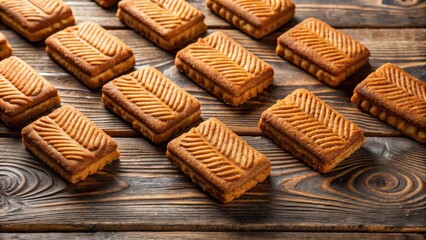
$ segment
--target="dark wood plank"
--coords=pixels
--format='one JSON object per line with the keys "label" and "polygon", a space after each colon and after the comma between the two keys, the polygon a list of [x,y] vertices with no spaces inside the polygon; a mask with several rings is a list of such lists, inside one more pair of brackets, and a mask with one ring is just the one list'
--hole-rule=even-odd
{"label": "dark wood plank", "polygon": [[88,239],[97,240],[112,239],[129,240],[152,239],[269,239],[271,240],[276,239],[287,240],[296,239],[300,240],[317,239],[333,239],[337,240],[356,239],[385,240],[423,240],[425,235],[409,233],[318,233],[296,232],[97,232],[95,233],[8,233],[0,235],[0,240],[8,240],[12,239],[17,240],[27,240],[42,239],[46,240],[69,239]]}
{"label": "dark wood plank", "polygon": [[426,147],[406,138],[367,138],[363,147],[352,156],[345,160],[333,172],[323,175],[315,172],[264,137],[243,137],[246,141],[270,158],[272,165],[272,172],[269,178],[230,204],[220,204],[205,194],[165,158],[165,144],[155,146],[140,138],[116,138],[122,154],[120,160],[109,165],[101,172],[76,185],[67,183],[24,149],[18,138],[0,138],[0,214],[0,231],[126,231],[130,230],[151,231],[234,231],[245,230],[268,231],[317,231],[426,232],[426,193],[425,189],[426,179]]}
{"label": "dark wood plank", "polygon": [[[125,41],[133,50],[136,56],[137,64],[136,68],[140,68],[150,65],[158,68],[179,85],[198,98],[202,104],[202,119],[220,115],[220,119],[238,133],[246,135],[257,135],[261,134],[257,127],[257,123],[261,112],[278,100],[284,97],[295,89],[303,87],[310,89],[364,129],[369,136],[401,136],[401,134],[393,128],[366,113],[362,112],[349,102],[354,86],[372,71],[387,62],[393,62],[420,79],[426,80],[426,46],[421,42],[426,33],[426,29],[405,29],[397,31],[382,29],[343,29],[343,31],[364,43],[372,52],[370,66],[365,67],[352,76],[339,87],[335,89],[327,86],[300,69],[286,62],[275,54],[275,41],[279,34],[273,34],[260,41],[254,40],[235,30],[223,30],[257,55],[272,64],[275,70],[275,79],[272,85],[257,97],[240,107],[232,107],[228,106],[196,85],[183,74],[179,73],[173,64],[174,58],[174,53],[169,53],[161,50],[131,30],[113,30],[112,32]],[[3,31],[12,44],[16,56],[20,57],[36,69],[60,90],[63,104],[72,104],[84,112],[99,126],[114,136],[137,136],[135,132],[118,118],[105,109],[100,99],[100,91],[91,91],[71,76],[48,57],[44,50],[44,43],[31,44],[20,37],[12,31]],[[19,130],[10,130],[0,123],[0,136],[19,136]]]}
{"label": "dark wood plank", "polygon": [[[405,27],[426,27],[426,16],[425,14],[426,2],[421,0],[412,0],[408,1],[400,0],[380,0],[376,1],[362,0],[329,0],[325,1],[311,0],[294,0],[296,7],[296,17],[285,26],[292,26],[306,18],[311,17],[315,17],[325,21],[335,27],[343,28],[352,27],[360,28],[369,27],[377,28],[382,27],[398,28]],[[103,9],[97,5],[94,1],[86,0],[65,0],[72,8],[77,21],[80,22],[89,20],[97,22],[108,28],[121,28],[125,26],[115,16],[116,8],[108,9]],[[188,0],[191,4],[203,12],[206,16],[206,24],[211,28],[233,28],[230,24],[218,17],[207,8],[204,4],[205,0]]]}

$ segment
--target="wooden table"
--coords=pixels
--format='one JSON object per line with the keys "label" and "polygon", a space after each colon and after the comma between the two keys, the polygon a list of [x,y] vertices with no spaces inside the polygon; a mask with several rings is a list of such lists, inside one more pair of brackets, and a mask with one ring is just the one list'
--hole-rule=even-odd
{"label": "wooden table", "polygon": [[[387,62],[395,63],[411,74],[426,81],[426,2],[422,0],[294,0],[297,6],[295,18],[284,27],[261,40],[255,40],[242,33],[209,11],[201,0],[189,1],[205,14],[210,33],[218,30],[226,32],[255,54],[270,63],[275,68],[275,81],[264,92],[241,107],[230,107],[203,90],[176,69],[173,64],[176,52],[165,52],[122,24],[115,15],[116,9],[104,10],[90,0],[65,0],[72,8],[78,22],[90,20],[98,22],[127,43],[135,52],[137,69],[150,65],[159,69],[167,76],[200,100],[202,104],[202,119],[216,116],[272,161],[272,172],[269,178],[230,204],[220,204],[203,192],[165,158],[165,144],[154,145],[139,135],[102,105],[100,91],[91,91],[51,60],[44,51],[44,43],[31,44],[1,23],[0,29],[13,45],[14,53],[31,65],[59,89],[63,104],[74,105],[117,140],[122,157],[97,174],[76,185],[67,183],[39,160],[26,151],[20,139],[20,131],[7,129],[0,122],[0,232],[0,239],[59,239],[78,238],[82,239],[201,238],[224,238],[253,237],[269,239],[278,238],[337,238],[422,239],[426,230],[426,147],[406,137],[396,130],[359,109],[349,102],[354,87],[372,71]],[[319,174],[284,151],[263,135],[256,126],[261,112],[294,90],[302,87],[311,90],[365,130],[367,138],[363,147],[328,174]],[[275,55],[276,38],[285,31],[307,17],[315,17],[323,20],[365,44],[371,51],[370,64],[357,72],[337,88],[328,87],[305,72]]]}

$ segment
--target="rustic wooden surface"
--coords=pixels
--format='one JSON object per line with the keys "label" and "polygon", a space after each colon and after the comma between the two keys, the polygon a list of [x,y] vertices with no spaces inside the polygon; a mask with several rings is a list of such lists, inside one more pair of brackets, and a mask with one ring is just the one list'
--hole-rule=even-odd
{"label": "rustic wooden surface", "polygon": [[[395,63],[408,72],[424,81],[426,76],[426,1],[416,0],[340,1],[294,0],[297,6],[296,18],[276,32],[260,40],[255,40],[243,34],[210,12],[200,0],[190,2],[204,12],[210,33],[219,29],[226,32],[251,51],[271,64],[275,70],[275,82],[261,94],[240,107],[228,107],[188,79],[173,66],[175,52],[170,53],[163,51],[119,22],[115,15],[115,9],[104,10],[90,0],[68,0],[78,22],[89,20],[98,22],[126,42],[135,52],[137,69],[150,65],[158,68],[167,76],[200,100],[202,104],[202,118],[218,117],[257,149],[269,157],[272,164],[272,172],[269,178],[230,204],[220,204],[204,193],[165,158],[165,144],[155,146],[134,132],[131,128],[105,109],[100,99],[100,91],[91,91],[71,76],[48,57],[43,43],[31,44],[1,23],[0,29],[10,41],[15,55],[21,57],[58,88],[64,104],[73,104],[118,141],[122,157],[97,174],[76,185],[69,184],[24,149],[19,137],[20,129],[8,129],[0,123],[0,231],[11,233],[0,235],[0,239],[57,239],[59,233],[38,233],[25,234],[21,232],[72,231],[77,233],[64,234],[65,238],[95,239],[186,238],[203,238],[208,234],[211,238],[264,237],[268,239],[317,238],[423,239],[426,231],[426,147],[404,136],[393,128],[356,108],[349,100],[354,86],[372,71],[387,62]],[[365,130],[367,137],[364,146],[330,173],[323,175],[317,173],[278,147],[258,131],[257,124],[261,112],[292,91],[301,87],[310,89]],[[307,17],[317,17],[364,43],[371,50],[370,64],[359,71],[337,88],[331,88],[275,55],[276,38],[284,31]],[[248,230],[269,232],[251,234],[243,232]],[[85,233],[88,231],[105,231],[101,233]]]}
{"label": "rustic wooden surface", "polygon": [[109,165],[101,172],[76,185],[68,184],[28,153],[17,138],[0,138],[0,146],[7,158],[0,162],[2,173],[2,214],[0,230],[23,231],[70,230],[82,231],[101,230],[161,230],[216,231],[247,230],[288,231],[300,230],[317,231],[361,231],[412,232],[424,231],[424,220],[426,169],[426,147],[405,138],[368,137],[363,148],[344,161],[331,173],[323,175],[316,172],[278,147],[270,140],[260,136],[246,136],[245,140],[271,159],[272,173],[268,179],[231,204],[221,204],[208,197],[183,174],[165,158],[165,145],[154,146],[141,138],[115,138],[122,152],[120,160]]}

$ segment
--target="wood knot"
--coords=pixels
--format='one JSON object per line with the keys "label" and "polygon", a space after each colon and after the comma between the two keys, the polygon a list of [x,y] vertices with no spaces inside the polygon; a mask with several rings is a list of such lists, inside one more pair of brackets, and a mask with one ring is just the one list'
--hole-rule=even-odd
{"label": "wood knot", "polygon": [[10,196],[9,195],[9,187],[10,189],[12,184],[13,185],[11,181],[11,177],[7,175],[4,175],[4,172],[2,176],[0,176],[0,195],[6,197]]}
{"label": "wood knot", "polygon": [[7,177],[1,176],[0,177],[0,195],[5,195],[6,184],[6,180],[5,178]]}
{"label": "wood knot", "polygon": [[45,166],[31,158],[26,158],[20,161],[8,162],[0,162],[0,212],[6,213],[27,207],[31,199],[49,197],[63,190],[66,185],[59,181],[55,181],[55,179],[45,167]]}
{"label": "wood knot", "polygon": [[369,187],[377,191],[385,192],[394,190],[395,189],[399,186],[399,182],[398,178],[392,175],[385,173],[376,173],[367,177],[367,183]]}
{"label": "wood knot", "polygon": [[388,5],[403,6],[414,6],[419,4],[425,1],[423,0],[382,0],[382,4]]}

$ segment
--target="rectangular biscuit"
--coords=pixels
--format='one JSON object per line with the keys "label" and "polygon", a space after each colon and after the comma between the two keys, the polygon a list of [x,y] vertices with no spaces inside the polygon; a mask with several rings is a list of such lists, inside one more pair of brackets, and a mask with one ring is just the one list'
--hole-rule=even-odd
{"label": "rectangular biscuit", "polygon": [[214,32],[208,36],[199,40],[178,52],[176,56],[175,63],[176,67],[194,81],[217,97],[221,99],[226,103],[235,106],[241,105],[249,99],[255,96],[270,84],[273,80],[274,71],[272,67],[261,59],[257,57],[224,33],[220,32]]}
{"label": "rectangular biscuit", "polygon": [[10,45],[5,36],[1,33],[0,34],[0,60],[2,60],[11,56],[12,54],[12,49]]}
{"label": "rectangular biscuit", "polygon": [[55,87],[47,81],[35,70],[33,68],[17,57],[13,56],[0,61],[0,118],[3,123],[10,127],[18,127],[24,124],[29,120],[38,115],[46,111],[52,107],[60,104],[60,97]]}
{"label": "rectangular biscuit", "polygon": [[121,0],[95,0],[96,3],[100,6],[104,8],[109,8],[113,6],[119,2]]}
{"label": "rectangular biscuit", "polygon": [[261,38],[277,29],[294,17],[295,11],[295,6],[291,0],[206,0],[206,6],[214,12],[247,34],[255,38]]}
{"label": "rectangular biscuit", "polygon": [[252,147],[218,120],[214,118],[210,118],[188,132],[173,140],[167,146],[167,156],[170,161],[177,166],[197,184],[205,191],[220,202],[227,203],[240,196],[253,187],[264,180],[269,176],[271,168],[269,159]]}
{"label": "rectangular biscuit", "polygon": [[312,93],[305,89],[297,89],[282,100],[278,100],[276,104],[264,111],[259,122],[259,128],[280,146],[319,172],[326,173],[330,171],[342,161],[362,146],[364,139],[363,131],[357,126]]}
{"label": "rectangular biscuit", "polygon": [[31,42],[39,41],[44,39],[54,33],[58,31],[74,24],[74,17],[71,8],[65,4],[62,0],[0,0],[0,17],[2,21]]}
{"label": "rectangular biscuit", "polygon": [[165,141],[175,132],[193,123],[199,119],[201,114],[199,101],[191,95],[167,78],[160,72],[154,68],[149,67],[144,69],[135,71],[127,75],[122,76],[104,85],[102,89],[102,100],[107,107],[121,118],[130,124],[136,130],[155,143],[160,143]]}
{"label": "rectangular biscuit", "polygon": [[79,111],[70,106],[64,106],[57,109],[47,116],[42,117],[25,127],[22,131],[22,140],[26,147],[31,152],[68,181],[74,183],[83,180],[88,176],[103,168],[107,164],[118,158],[120,154],[114,140],[99,128]]}
{"label": "rectangular biscuit", "polygon": [[393,64],[387,63],[372,73],[364,80],[356,86],[351,101],[356,104],[364,110],[393,126],[410,137],[422,143],[426,143],[426,83],[409,74]]}
{"label": "rectangular biscuit", "polygon": [[193,39],[207,30],[207,27],[204,22],[205,15],[184,0],[123,0],[119,2],[117,14],[120,20],[160,47],[166,50],[172,50]]}
{"label": "rectangular biscuit", "polygon": [[327,24],[315,18],[308,18],[283,34],[278,38],[276,51],[278,55],[284,58],[295,65],[304,69],[321,81],[331,86],[338,86],[342,81],[364,65],[368,63],[368,59],[370,55],[369,50],[362,44],[341,32],[333,28]]}
{"label": "rectangular biscuit", "polygon": [[92,89],[98,88],[118,75],[130,69],[135,66],[135,58],[131,49],[125,43],[95,22],[84,22],[74,26],[72,26],[54,34],[46,39],[46,52],[60,65],[72,74],[88,87]]}

